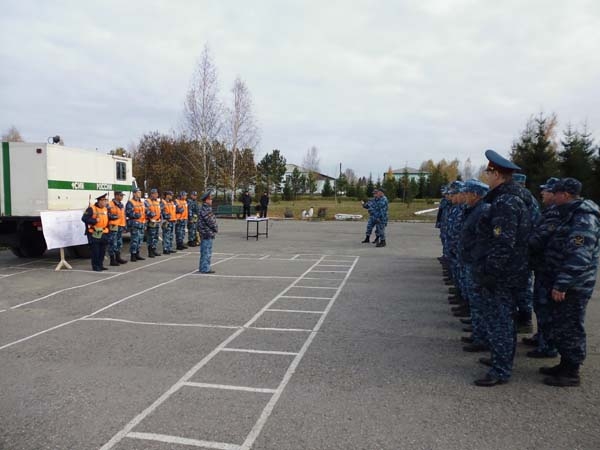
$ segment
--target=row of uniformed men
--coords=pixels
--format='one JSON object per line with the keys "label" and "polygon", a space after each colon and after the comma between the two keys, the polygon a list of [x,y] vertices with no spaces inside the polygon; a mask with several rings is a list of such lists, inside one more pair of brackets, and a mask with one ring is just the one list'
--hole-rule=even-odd
{"label": "row of uniformed men", "polygon": [[[107,269],[103,265],[105,249],[108,245],[111,266],[116,266],[128,262],[120,256],[123,245],[122,233],[127,230],[131,233],[130,250],[130,260],[133,262],[146,259],[139,253],[145,233],[146,235],[149,258],[162,255],[157,251],[159,233],[162,228],[163,254],[175,253],[173,246],[174,237],[177,251],[199,244],[198,222],[200,206],[197,201],[197,192],[191,192],[189,200],[185,191],[180,192],[175,200],[172,191],[164,191],[164,198],[159,198],[158,189],[151,189],[148,199],[142,199],[139,187],[132,192],[132,198],[123,204],[124,193],[116,190],[113,198],[109,202],[106,194],[98,197],[96,203],[88,208],[81,219],[87,224],[86,232],[92,253],[92,269],[98,271]],[[188,231],[188,246],[185,245],[185,236],[186,226]],[[207,193],[202,196],[203,201],[211,193]]]}
{"label": "row of uniformed men", "polygon": [[442,263],[451,295],[449,299],[455,315],[461,317],[471,335],[463,337],[465,351],[490,351],[491,358],[480,358],[478,362],[491,367],[486,375],[474,382],[479,386],[492,386],[507,382],[512,372],[519,318],[522,332],[529,327],[527,321],[531,316],[531,302],[536,313],[537,333],[533,338],[524,338],[524,343],[537,347],[526,355],[533,358],[562,356],[557,366],[540,368],[541,373],[547,375],[543,383],[554,386],[576,386],[580,384],[579,368],[587,356],[584,324],[585,310],[595,284],[600,250],[600,210],[595,203],[580,197],[581,183],[574,178],[550,179],[542,187],[543,210],[540,215],[539,206],[529,191],[519,184],[524,176],[515,172],[521,168],[489,149],[485,155],[489,160],[486,176],[489,186],[477,180],[457,181],[450,184],[441,203],[436,225],[440,230],[443,247]]}

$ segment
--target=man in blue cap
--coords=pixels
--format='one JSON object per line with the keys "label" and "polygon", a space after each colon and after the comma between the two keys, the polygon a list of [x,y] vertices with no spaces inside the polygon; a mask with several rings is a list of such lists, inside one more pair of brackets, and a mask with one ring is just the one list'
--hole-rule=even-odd
{"label": "man in blue cap", "polygon": [[161,204],[162,231],[163,243],[163,254],[167,255],[172,253],[176,253],[176,249],[173,249],[173,244],[175,228],[175,224],[177,220],[176,215],[176,205],[173,199],[173,192],[169,190],[164,192],[164,198]]}
{"label": "man in blue cap", "polygon": [[211,268],[211,261],[213,241],[218,231],[218,227],[217,222],[212,210],[212,191],[207,191],[202,195],[201,200],[203,202],[199,212],[199,219],[198,226],[201,238],[200,251],[199,272],[205,274],[215,273]]}
{"label": "man in blue cap", "polygon": [[161,201],[158,195],[158,191],[155,187],[150,190],[150,196],[145,202],[147,213],[147,235],[148,257],[153,258],[156,256],[160,256],[161,254],[157,252],[158,239],[162,220],[161,215]]}
{"label": "man in blue cap", "polygon": [[511,376],[516,344],[516,330],[514,318],[518,293],[527,287],[529,270],[528,265],[528,239],[532,229],[531,216],[526,203],[529,195],[525,189],[513,181],[512,176],[513,172],[520,170],[518,166],[492,150],[486,150],[485,155],[489,162],[485,172],[487,182],[491,189],[483,200],[490,205],[486,226],[481,229],[482,248],[486,250],[481,259],[481,263],[474,267],[474,277],[483,288],[482,294],[490,308],[487,319],[491,359],[483,358],[479,361],[492,367],[483,378],[475,380],[476,386],[493,386],[507,382]]}
{"label": "man in blue cap", "polygon": [[483,351],[489,349],[489,342],[487,321],[486,306],[481,295],[481,287],[473,275],[475,266],[481,264],[481,259],[485,252],[480,237],[481,227],[490,206],[482,200],[489,190],[489,186],[478,180],[472,179],[466,181],[462,189],[465,206],[463,214],[463,223],[460,233],[459,254],[460,264],[463,268],[465,297],[468,301],[471,318],[472,332],[471,337],[464,337],[460,340],[468,344],[462,349],[466,351]]}
{"label": "man in blue cap", "polygon": [[[365,201],[361,200],[361,204],[363,208],[367,209],[369,216],[366,228],[366,234],[365,239],[360,243],[370,243],[370,239],[372,232],[375,227],[376,220],[375,219],[375,211],[376,195],[377,189],[373,189],[374,197]],[[379,237],[376,232],[376,242],[379,242]]]}
{"label": "man in blue cap", "polygon": [[87,225],[86,232],[91,251],[91,262],[93,271],[98,271],[109,270],[103,264],[105,253],[107,242],[108,244],[109,222],[108,215],[106,206],[108,201],[107,194],[104,194],[96,198],[95,204],[87,208],[81,220]]}
{"label": "man in blue cap", "polygon": [[444,281],[449,285],[455,285],[449,288],[450,293],[455,295],[448,298],[452,304],[459,305],[452,308],[453,314],[458,317],[469,317],[469,306],[466,298],[464,282],[463,269],[459,260],[459,246],[465,206],[462,191],[464,185],[463,181],[455,180],[450,185],[448,191],[451,204],[446,223],[446,249],[448,260],[448,279]]}
{"label": "man in blue cap", "polygon": [[533,358],[543,358],[554,357],[558,354],[555,346],[551,343],[550,328],[550,311],[549,307],[551,300],[542,282],[547,276],[545,272],[548,267],[545,260],[544,251],[548,241],[560,222],[560,212],[554,203],[554,195],[551,188],[560,180],[552,176],[540,187],[543,207],[541,220],[535,225],[529,240],[530,260],[531,267],[534,272],[533,308],[535,312],[537,324],[537,333],[530,338],[526,337],[521,340],[524,344],[537,347],[533,350],[529,351],[526,355]]}
{"label": "man in blue cap", "polygon": [[197,191],[191,191],[188,200],[187,198],[188,206],[188,220],[187,224],[188,232],[188,247],[194,247],[199,245],[199,242],[197,226],[199,214],[199,206],[197,199]]}
{"label": "man in blue cap", "polygon": [[183,250],[188,248],[185,244],[185,232],[189,214],[188,212],[187,191],[180,191],[178,197],[175,201],[176,207],[176,214],[177,220],[175,226],[176,246],[177,250]]}
{"label": "man in blue cap", "polygon": [[383,189],[379,188],[373,192],[376,199],[374,206],[375,224],[376,232],[376,247],[386,247],[386,236],[385,231],[388,221],[388,200]]}
{"label": "man in blue cap", "polygon": [[143,240],[146,224],[146,207],[144,203],[141,199],[141,188],[135,188],[132,192],[132,198],[126,203],[126,213],[128,228],[130,232],[130,252],[131,256],[130,261],[135,262],[139,260],[146,260],[140,254],[140,250]]}
{"label": "man in blue cap", "polygon": [[542,281],[550,296],[551,336],[561,356],[561,361],[557,366],[540,368],[540,372],[549,376],[543,380],[545,384],[562,387],[579,386],[580,382],[579,368],[586,358],[586,337],[584,323],[586,308],[595,286],[600,250],[600,209],[597,204],[590,200],[585,200],[580,197],[582,184],[574,178],[563,178],[552,186],[555,203],[560,212],[561,220],[549,239],[544,252],[548,267],[545,273],[548,277]]}

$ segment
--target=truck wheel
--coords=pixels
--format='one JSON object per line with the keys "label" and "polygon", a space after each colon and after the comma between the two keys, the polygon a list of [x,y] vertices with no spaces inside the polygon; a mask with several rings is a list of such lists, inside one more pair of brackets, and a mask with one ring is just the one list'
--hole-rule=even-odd
{"label": "truck wheel", "polygon": [[15,256],[20,257],[24,257],[24,256],[21,251],[20,248],[14,247],[10,247],[10,249]]}
{"label": "truck wheel", "polygon": [[18,250],[22,255],[23,257],[34,258],[41,257],[47,249],[45,240],[41,232],[35,232],[30,234],[25,238],[21,240],[21,244]]}

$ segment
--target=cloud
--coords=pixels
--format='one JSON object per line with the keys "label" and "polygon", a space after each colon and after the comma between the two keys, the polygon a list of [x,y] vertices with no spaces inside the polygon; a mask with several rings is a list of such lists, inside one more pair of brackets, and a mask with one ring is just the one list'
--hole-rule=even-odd
{"label": "cloud", "polygon": [[108,149],[137,140],[143,133],[154,130],[166,132],[179,127],[183,101],[193,71],[205,43],[209,43],[218,70],[222,97],[226,99],[236,76],[241,76],[251,91],[262,135],[258,156],[278,147],[290,162],[300,163],[309,146],[319,147],[323,170],[343,164],[361,175],[383,173],[388,167],[419,166],[420,161],[471,157],[474,166],[483,161],[483,149],[493,147],[506,154],[530,115],[543,111],[557,113],[562,125],[586,122],[597,137],[600,124],[597,81],[600,69],[599,3],[577,0],[567,3],[510,0],[502,2],[473,0],[320,2],[312,1],[199,2],[197,1],[12,2],[2,8],[0,52],[5,68],[0,72],[1,128],[15,124],[28,140],[41,140],[60,131],[69,145]]}

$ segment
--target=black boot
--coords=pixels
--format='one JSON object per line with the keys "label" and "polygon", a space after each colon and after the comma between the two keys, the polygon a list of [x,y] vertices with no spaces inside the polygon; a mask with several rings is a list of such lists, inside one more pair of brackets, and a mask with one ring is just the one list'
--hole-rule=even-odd
{"label": "black boot", "polygon": [[117,262],[116,257],[115,255],[110,255],[110,266],[118,266],[121,265]]}
{"label": "black boot", "polygon": [[156,248],[154,248],[152,249],[153,253],[153,254],[155,257],[160,256],[161,256],[161,254],[157,252]]}
{"label": "black boot", "polygon": [[154,258],[154,256],[153,249],[149,247],[148,250],[148,257],[150,258]]}
{"label": "black boot", "polygon": [[547,377],[543,380],[544,383],[551,386],[564,387],[575,387],[580,385],[579,364],[572,363],[565,361],[561,361],[562,368],[554,375]]}
{"label": "black boot", "polygon": [[373,244],[378,244],[380,241],[380,239],[377,235],[375,239],[373,242]]}
{"label": "black boot", "polygon": [[360,242],[363,243],[370,243],[370,237],[368,236],[366,236],[364,240]]}
{"label": "black boot", "polygon": [[385,247],[386,245],[386,240],[384,239],[382,240],[381,240],[377,243],[376,247]]}
{"label": "black boot", "polygon": [[132,262],[136,262],[137,260],[137,255],[133,253],[131,255],[130,261]]}
{"label": "black boot", "polygon": [[126,260],[121,258],[121,254],[122,253],[118,252],[116,254],[116,261],[120,264],[126,264],[127,262]]}
{"label": "black boot", "polygon": [[136,259],[142,261],[146,259],[142,257],[141,257],[139,252],[137,253],[136,254]]}

